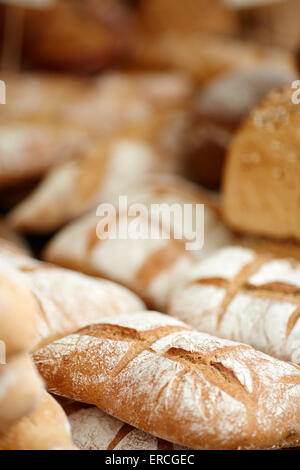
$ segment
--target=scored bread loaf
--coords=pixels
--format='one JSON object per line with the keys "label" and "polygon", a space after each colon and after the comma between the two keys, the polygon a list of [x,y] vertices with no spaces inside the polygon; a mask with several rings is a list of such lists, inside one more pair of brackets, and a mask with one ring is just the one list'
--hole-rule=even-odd
{"label": "scored bread loaf", "polygon": [[0,450],[67,450],[76,449],[72,441],[70,426],[67,417],[60,406],[53,397],[43,390],[40,402],[32,412],[15,423],[0,433]]}
{"label": "scored bread loaf", "polygon": [[[0,245],[0,259],[4,260],[24,275],[38,306],[38,317],[35,340],[31,347],[36,347],[46,341],[50,341],[70,333],[82,327],[120,313],[140,310],[143,306],[142,301],[125,288],[105,280],[94,279],[79,273],[49,265],[36,260],[19,251],[17,252],[7,244],[3,245],[1,240]],[[22,327],[27,328],[22,323]]]}
{"label": "scored bread loaf", "polygon": [[166,73],[162,72],[134,73],[118,72],[106,72],[92,79],[81,79],[74,76],[36,73],[25,73],[3,77],[7,84],[7,103],[1,111],[0,122],[17,122],[21,124],[39,123],[56,125],[56,127],[73,128],[78,132],[84,130],[96,137],[101,137],[107,133],[119,131],[130,126],[134,126],[146,121],[150,118],[156,117],[158,111],[182,109],[188,104],[193,91],[193,86],[188,76],[179,72]]}
{"label": "scored bread loaf", "polygon": [[[128,217],[128,225],[138,224],[139,233],[143,232],[140,236],[132,238],[128,236],[122,237],[117,235],[110,238],[106,236],[105,219],[96,216],[92,213],[72,223],[56,235],[46,248],[45,255],[45,260],[73,269],[97,276],[102,276],[125,285],[137,293],[153,308],[164,310],[171,290],[181,281],[189,267],[200,257],[219,247],[232,242],[232,235],[224,226],[219,218],[217,205],[210,195],[178,179],[168,178],[162,178],[146,182],[143,186],[137,185],[127,193],[128,208],[135,203],[142,204],[147,209],[147,213],[139,213],[139,208],[135,216]],[[193,241],[183,237],[190,235],[195,229],[196,204],[205,204],[205,243],[204,248],[193,251],[186,250],[186,243]],[[193,220],[180,218],[179,222],[171,217],[164,218],[163,211],[158,219],[151,216],[151,208],[156,204],[161,204],[161,209],[167,205],[167,209],[175,204],[183,211],[184,204],[193,205]],[[117,206],[116,219],[117,231],[121,231],[127,219],[127,210],[119,212]],[[149,226],[158,230],[158,236],[149,236]],[[175,230],[179,228],[182,234],[182,239],[175,239]],[[170,226],[164,224],[165,220],[170,220]],[[111,215],[111,223],[115,215]],[[201,224],[199,231],[203,228]]]}
{"label": "scored bread loaf", "polygon": [[168,310],[170,314],[184,321],[201,331],[232,340],[243,342],[280,359],[296,362],[300,365],[300,263],[292,259],[275,259],[269,253],[236,246],[221,249],[195,266],[189,274],[189,278],[186,284],[176,291],[171,298]]}
{"label": "scored bread loaf", "polygon": [[225,170],[223,185],[223,213],[226,220],[231,227],[239,232],[265,236],[281,239],[289,239],[300,240],[300,212],[299,208],[300,188],[300,167],[299,152],[300,138],[299,134],[300,112],[299,105],[292,103],[294,90],[290,87],[277,91],[271,92],[261,105],[256,108],[236,136],[229,152]]}
{"label": "scored bread loaf", "polygon": [[[143,181],[150,175],[154,175],[173,170],[177,163],[177,155],[182,146],[185,117],[181,111],[173,112],[161,113],[146,123],[142,123],[131,129],[123,130],[96,141],[89,145],[80,157],[63,163],[50,172],[32,193],[13,209],[8,218],[11,225],[19,230],[30,232],[51,232],[72,219],[79,216],[96,207],[102,201],[108,202],[113,195],[126,193],[132,184]],[[65,204],[60,204],[63,199]]]}
{"label": "scored bread loaf", "polygon": [[59,339],[36,352],[33,356],[36,364],[50,391],[58,395],[95,405],[113,416],[155,436],[187,447],[213,449],[261,448],[295,446],[300,443],[300,367],[270,357],[246,345],[216,338],[190,329],[184,324],[168,316],[148,311],[117,316],[108,321],[87,327],[72,335]]}
{"label": "scored bread loaf", "polygon": [[71,428],[73,440],[79,449],[84,450],[175,450],[184,448],[168,442],[146,433],[120,421],[113,417],[108,415],[98,408],[90,405],[65,399],[58,399],[67,414]]}
{"label": "scored bread loaf", "polygon": [[42,386],[42,382],[29,356],[25,353],[9,357],[7,363],[0,365],[0,431],[4,431],[16,421],[32,411],[38,403],[41,398]]}
{"label": "scored bread loaf", "polygon": [[68,159],[72,156],[77,156],[82,150],[86,144],[87,138],[82,130],[59,126],[54,123],[48,123],[8,121],[1,124],[0,133],[0,189],[5,188],[27,180],[38,178],[56,164]]}

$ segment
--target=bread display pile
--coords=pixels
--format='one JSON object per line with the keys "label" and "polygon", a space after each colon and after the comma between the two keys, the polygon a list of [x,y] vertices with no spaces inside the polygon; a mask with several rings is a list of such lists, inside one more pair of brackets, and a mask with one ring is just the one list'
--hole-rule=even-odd
{"label": "bread display pile", "polygon": [[[144,0],[126,2],[122,0],[62,0],[40,9],[0,6],[0,65],[10,53],[16,69],[0,68],[0,78],[6,85],[6,104],[0,106],[0,450],[209,450],[244,450],[300,448],[300,106],[295,99],[298,74],[294,25],[282,2],[279,7],[270,2],[241,3],[218,0]],[[11,50],[3,11],[20,15],[24,20],[20,51]],[[280,41],[278,14],[291,29]]]}

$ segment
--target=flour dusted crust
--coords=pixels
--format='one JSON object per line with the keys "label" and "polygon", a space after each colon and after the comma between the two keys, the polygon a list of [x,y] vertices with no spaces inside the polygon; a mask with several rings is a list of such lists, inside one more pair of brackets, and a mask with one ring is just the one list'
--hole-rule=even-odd
{"label": "flour dusted crust", "polygon": [[[123,284],[139,294],[151,307],[162,310],[166,309],[166,303],[172,289],[184,279],[186,272],[198,258],[204,256],[215,249],[232,241],[233,237],[220,220],[216,203],[208,194],[176,178],[168,178],[164,177],[155,181],[150,179],[145,184],[137,185],[129,190],[127,194],[128,207],[135,203],[145,204],[149,209],[151,204],[169,204],[178,203],[182,208],[184,204],[205,204],[205,244],[203,249],[199,251],[186,251],[186,239],[178,240],[174,238],[175,224],[171,221],[171,237],[167,237],[131,239],[129,238],[103,239],[103,228],[98,225],[102,220],[92,213],[74,222],[58,233],[46,248],[45,256],[46,260],[72,269],[76,269],[93,275],[102,276]],[[139,221],[145,232],[149,222],[158,228],[160,223],[143,215],[139,217],[130,217],[130,223]],[[117,229],[121,226],[127,214],[121,212],[117,214]],[[162,233],[167,234],[168,227],[162,229]],[[112,202],[118,204],[115,198]]]}
{"label": "flour dusted crust", "polygon": [[82,79],[69,75],[42,74],[26,73],[4,76],[7,87],[7,103],[1,113],[0,122],[4,125],[8,122],[25,124],[35,123],[55,125],[61,127],[66,125],[74,128],[78,132],[81,128],[97,137],[138,124],[156,116],[157,112],[168,109],[176,110],[186,106],[193,92],[193,86],[188,76],[180,72],[152,72],[138,73],[116,72],[106,72],[94,78]]}
{"label": "flour dusted crust", "polygon": [[170,443],[142,431],[120,421],[113,417],[108,415],[98,408],[90,405],[65,399],[59,400],[68,416],[74,442],[80,450],[170,450],[180,448],[175,444]]}
{"label": "flour dusted crust", "polygon": [[91,143],[79,158],[68,161],[59,165],[51,172],[45,178],[33,192],[14,209],[9,216],[9,220],[12,226],[23,231],[34,232],[51,232],[64,224],[96,207],[100,203],[109,201],[114,194],[126,194],[128,190],[133,184],[143,181],[151,175],[155,175],[166,172],[176,167],[178,150],[181,149],[185,119],[184,114],[180,112],[168,112],[159,114],[153,119],[144,124],[139,124],[132,129],[124,130]]}
{"label": "flour dusted crust", "polygon": [[9,121],[1,124],[0,129],[0,189],[28,180],[39,177],[49,170],[56,164],[79,154],[86,143],[87,139],[84,132],[66,127],[62,128],[51,123],[25,122]]}
{"label": "flour dusted crust", "polygon": [[[279,361],[254,350],[249,346],[220,339],[188,329],[186,325],[162,314],[147,312],[138,312],[127,317],[123,315],[109,322],[90,326],[46,346],[34,354],[34,360],[50,391],[59,395],[95,405],[117,418],[158,437],[191,448],[227,449],[280,447],[298,445],[300,438],[299,417],[300,369],[295,365]],[[149,327],[143,327],[146,319]]]}
{"label": "flour dusted crust", "polygon": [[300,162],[298,153],[299,143],[299,129],[300,115],[299,106],[292,103],[292,95],[296,91],[289,87],[279,91],[271,92],[262,104],[252,112],[250,117],[235,138],[228,156],[224,180],[223,212],[226,220],[232,228],[244,233],[266,236],[281,239],[289,239],[300,240],[300,213],[299,208],[300,186]]}
{"label": "flour dusted crust", "polygon": [[38,403],[41,397],[42,387],[42,382],[30,358],[27,354],[22,353],[7,359],[7,364],[0,364],[0,431],[4,431],[9,426],[32,411]]}
{"label": "flour dusted crust", "polygon": [[199,330],[232,340],[243,342],[278,358],[300,364],[300,264],[296,260],[283,258],[277,259],[268,254],[250,249],[236,246],[222,249],[193,268],[188,282],[172,296],[169,306],[169,313],[185,321]]}
{"label": "flour dusted crust", "polygon": [[97,322],[123,312],[137,311],[143,308],[143,303],[130,291],[109,281],[91,278],[82,274],[42,263],[20,252],[9,250],[6,245],[0,244],[0,259],[8,263],[16,269],[18,274],[24,276],[29,288],[35,299],[37,306],[37,321],[34,340],[31,348],[65,335],[91,323]]}

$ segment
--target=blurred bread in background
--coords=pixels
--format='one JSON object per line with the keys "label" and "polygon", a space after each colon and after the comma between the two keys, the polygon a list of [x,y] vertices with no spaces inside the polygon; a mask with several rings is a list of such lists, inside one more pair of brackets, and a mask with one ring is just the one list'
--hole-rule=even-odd
{"label": "blurred bread in background", "polygon": [[220,183],[227,150],[233,137],[244,120],[250,112],[263,98],[270,90],[292,82],[297,76],[295,67],[291,64],[290,68],[279,61],[275,64],[260,64],[254,67],[226,72],[208,82],[199,91],[193,103],[193,120],[187,140],[186,159],[183,164],[186,176],[196,182],[213,189],[218,188]]}
{"label": "blurred bread in background", "polygon": [[226,163],[223,186],[223,214],[227,223],[234,229],[242,233],[265,236],[277,239],[290,239],[300,242],[300,163],[299,155],[300,137],[299,129],[300,121],[300,106],[292,103],[294,90],[289,86],[280,91],[272,91],[259,107],[253,111],[247,121],[238,133],[232,143]]}

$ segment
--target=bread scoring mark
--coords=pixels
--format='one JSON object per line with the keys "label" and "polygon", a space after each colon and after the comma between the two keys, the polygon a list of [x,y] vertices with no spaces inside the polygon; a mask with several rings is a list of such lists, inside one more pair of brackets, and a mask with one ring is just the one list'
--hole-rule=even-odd
{"label": "bread scoring mark", "polygon": [[107,448],[107,450],[114,450],[117,445],[134,429],[131,425],[126,424],[125,423],[117,433],[113,440],[110,442]]}

